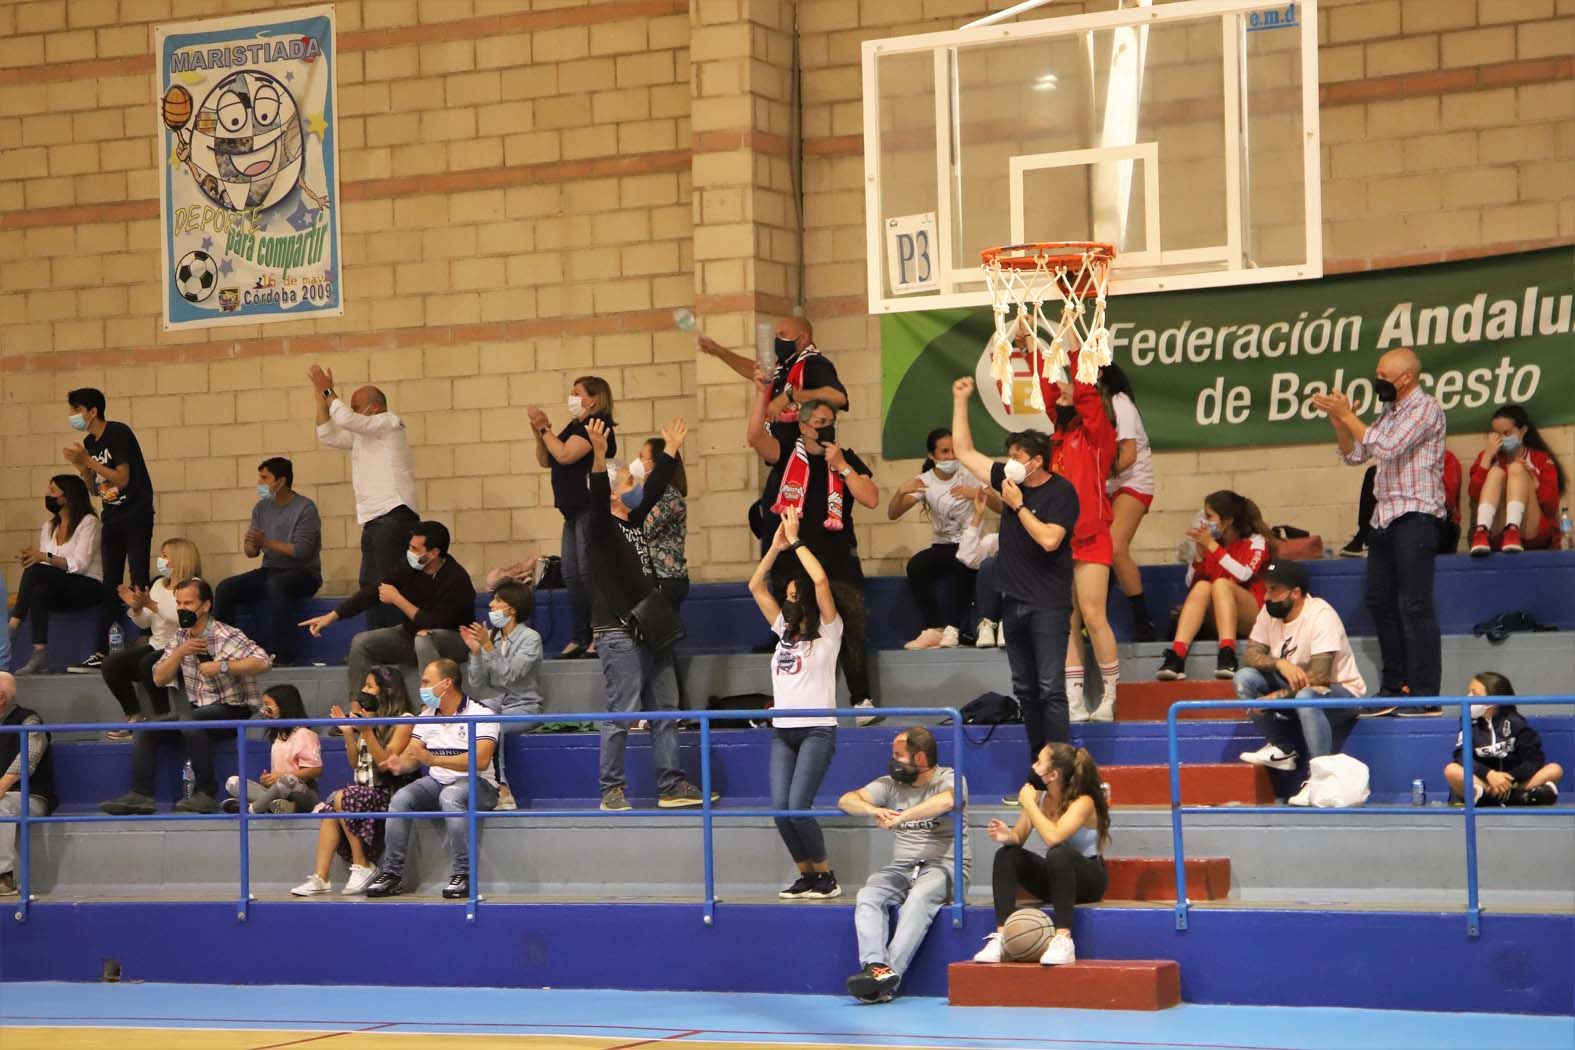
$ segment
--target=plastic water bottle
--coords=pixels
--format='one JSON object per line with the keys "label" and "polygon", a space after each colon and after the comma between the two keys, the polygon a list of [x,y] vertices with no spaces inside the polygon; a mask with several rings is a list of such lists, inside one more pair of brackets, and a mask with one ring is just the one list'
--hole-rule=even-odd
{"label": "plastic water bottle", "polygon": [[194,771],[191,763],[189,760],[183,765],[182,776],[182,798],[188,800],[192,798],[194,793]]}
{"label": "plastic water bottle", "polygon": [[1411,786],[1411,804],[1416,807],[1422,807],[1426,805],[1426,795],[1424,781],[1419,778],[1413,780]]}
{"label": "plastic water bottle", "polygon": [[121,649],[124,639],[122,631],[118,622],[111,625],[108,634],[108,647],[111,652],[117,651]]}
{"label": "plastic water bottle", "polygon": [[1561,546],[1567,550],[1575,549],[1575,525],[1573,525],[1569,509],[1566,505],[1561,512]]}

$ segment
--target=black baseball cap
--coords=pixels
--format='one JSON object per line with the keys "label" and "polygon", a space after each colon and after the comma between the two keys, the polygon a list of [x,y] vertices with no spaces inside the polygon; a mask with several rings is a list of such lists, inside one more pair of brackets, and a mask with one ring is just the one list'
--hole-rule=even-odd
{"label": "black baseball cap", "polygon": [[1263,575],[1265,581],[1289,588],[1300,588],[1304,594],[1310,594],[1310,576],[1303,564],[1297,561],[1284,559],[1271,562],[1265,569]]}

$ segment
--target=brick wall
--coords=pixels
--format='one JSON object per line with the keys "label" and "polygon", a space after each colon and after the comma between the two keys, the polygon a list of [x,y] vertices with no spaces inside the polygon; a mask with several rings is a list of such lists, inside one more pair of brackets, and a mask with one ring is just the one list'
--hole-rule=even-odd
{"label": "brick wall", "polygon": [[[746,349],[757,325],[805,299],[820,343],[836,356],[857,410],[842,428],[855,449],[878,448],[879,328],[865,315],[859,45],[864,38],[955,27],[1006,0],[354,0],[339,3],[342,196],[347,312],[336,319],[170,335],[157,330],[157,165],[150,26],[159,22],[277,6],[262,0],[43,0],[0,3],[0,545],[12,551],[36,535],[44,480],[63,469],[65,390],[91,384],[107,391],[111,414],[138,428],[159,492],[159,537],[185,533],[201,544],[213,577],[236,570],[256,462],[276,453],[295,459],[299,486],[324,509],[328,589],[343,590],[358,560],[346,456],[315,449],[305,367],[319,360],[343,386],[373,380],[411,424],[423,511],[454,525],[457,557],[474,570],[537,548],[556,550],[558,519],[532,449],[523,406],[538,401],[556,413],[574,375],[595,371],[612,381],[626,441],[680,412],[695,422],[690,551],[699,578],[742,578],[751,546],[737,526],[761,476],[741,440],[748,389],[671,328],[672,308],[695,305],[713,336]],[[1325,0],[1321,14],[1327,267],[1334,272],[1575,238],[1575,78],[1575,0]],[[1341,538],[1353,526],[1357,475],[1333,466],[1326,446],[1265,453],[1170,453],[1159,456],[1160,494],[1138,546],[1155,561],[1169,559],[1175,535],[1204,492],[1226,484],[1258,497],[1268,514]],[[891,525],[862,513],[867,568],[891,573],[928,535],[918,520]],[[888,494],[917,464],[878,462],[877,477]],[[794,164],[802,134],[803,219],[795,211]],[[1550,433],[1566,462],[1575,450],[1575,427]],[[795,18],[802,104],[791,92]],[[1057,12],[1112,5],[1060,1]],[[1452,438],[1457,451],[1475,450],[1476,437]]]}

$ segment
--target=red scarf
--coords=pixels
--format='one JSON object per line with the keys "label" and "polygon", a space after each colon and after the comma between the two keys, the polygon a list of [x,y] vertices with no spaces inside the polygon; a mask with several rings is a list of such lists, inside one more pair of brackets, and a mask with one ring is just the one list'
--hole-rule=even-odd
{"label": "red scarf", "polygon": [[[772,507],[772,513],[780,516],[790,505],[802,513],[805,501],[810,472],[809,458],[801,437],[796,443],[788,463],[784,469],[778,492]],[[844,499],[844,482],[838,473],[832,469],[827,464],[827,516],[822,525],[827,531],[838,532],[843,529]]]}
{"label": "red scarf", "polygon": [[813,343],[807,343],[805,348],[794,355],[785,363],[778,365],[775,378],[780,385],[780,392],[787,392],[789,396],[788,405],[778,416],[776,422],[793,423],[799,420],[799,405],[792,396],[792,392],[803,388],[804,374],[807,360],[812,356],[816,356],[820,353]]}

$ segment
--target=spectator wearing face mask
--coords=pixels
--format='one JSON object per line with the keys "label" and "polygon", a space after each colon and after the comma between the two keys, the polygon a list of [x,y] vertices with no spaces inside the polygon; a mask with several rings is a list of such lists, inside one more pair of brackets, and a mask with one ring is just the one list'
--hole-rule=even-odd
{"label": "spectator wearing face mask", "polygon": [[[1366,695],[1366,684],[1358,669],[1341,617],[1326,600],[1310,595],[1310,575],[1299,561],[1275,561],[1263,570],[1264,603],[1252,626],[1241,669],[1234,676],[1236,695],[1242,700],[1318,699],[1355,699]],[[1339,745],[1357,718],[1357,706],[1346,708],[1298,708],[1253,711],[1252,720],[1268,741],[1262,748],[1239,755],[1243,762],[1289,772],[1307,760],[1338,753]],[[1288,801],[1294,805],[1309,805],[1305,787]]]}
{"label": "spectator wearing face mask", "polygon": [[591,498],[587,487],[592,460],[586,425],[592,419],[602,422],[607,435],[609,458],[617,454],[612,390],[605,379],[590,374],[576,379],[566,400],[569,422],[555,435],[545,412],[533,405],[526,410],[537,439],[536,456],[539,465],[549,469],[555,505],[564,519],[561,550],[561,570],[571,609],[571,639],[559,655],[565,658],[585,657],[593,653],[591,617],[591,578],[593,574],[589,543]]}
{"label": "spectator wearing face mask", "polygon": [[[152,671],[173,641],[178,628],[178,611],[173,588],[173,581],[202,577],[201,556],[195,544],[178,536],[162,543],[156,563],[157,576],[148,590],[137,590],[123,583],[120,589],[120,597],[126,604],[130,620],[149,634],[106,656],[102,672],[105,683],[120,704],[130,723],[143,722],[142,705],[137,693],[137,685],[143,687],[155,716],[167,715],[170,709],[169,689],[153,682]],[[134,736],[130,730],[110,730],[105,735],[109,740],[128,741]]]}
{"label": "spectator wearing face mask", "polygon": [[[1557,783],[1562,777],[1562,766],[1546,761],[1539,735],[1513,705],[1514,689],[1506,676],[1493,672],[1480,672],[1468,685],[1467,695],[1482,702],[1471,704],[1474,802],[1478,805],[1518,806],[1553,805],[1558,799]],[[1452,763],[1445,766],[1444,775],[1451,788],[1451,802],[1464,802],[1463,740],[1458,732]]]}
{"label": "spectator wearing face mask", "polygon": [[1505,553],[1558,548],[1560,536],[1560,497],[1565,493],[1565,474],[1524,408],[1517,405],[1503,405],[1493,415],[1484,448],[1473,461],[1470,473],[1469,497],[1476,508],[1476,522],[1469,551],[1473,557],[1487,557],[1495,548]]}
{"label": "spectator wearing face mask", "polygon": [[1207,619],[1212,619],[1219,642],[1215,678],[1232,679],[1239,667],[1235,647],[1239,626],[1255,621],[1264,598],[1263,568],[1273,556],[1270,532],[1256,503],[1231,490],[1220,490],[1208,495],[1197,521],[1184,535],[1195,553],[1186,574],[1187,594],[1179,613],[1172,647],[1164,654],[1157,678],[1166,681],[1186,679],[1185,661],[1191,645]]}
{"label": "spectator wearing face mask", "polygon": [[911,650],[955,647],[973,594],[975,572],[958,560],[959,543],[972,513],[973,496],[984,489],[981,482],[963,469],[955,454],[950,429],[938,428],[926,435],[927,458],[919,475],[900,486],[888,504],[888,519],[896,521],[915,506],[922,506],[932,526],[932,545],[909,558],[906,569],[909,586],[923,619],[924,630],[904,647]]}
{"label": "spectator wearing face mask", "polygon": [[33,655],[17,671],[18,676],[36,674],[48,670],[47,651],[51,613],[90,608],[102,602],[101,523],[89,500],[86,484],[76,475],[64,474],[54,476],[46,486],[43,501],[48,518],[39,531],[39,546],[23,548],[16,557],[22,569],[16,604],[9,617],[9,631],[14,634],[24,621],[32,625]]}
{"label": "spectator wearing face mask", "polygon": [[[540,634],[527,624],[533,610],[533,589],[521,583],[509,582],[498,586],[489,603],[487,624],[475,623],[460,627],[460,634],[470,654],[464,677],[472,696],[495,713],[513,715],[540,714],[543,704],[538,674],[544,650]],[[517,806],[506,778],[503,740],[501,735],[495,758],[499,795],[496,810],[515,810]],[[517,733],[535,727],[519,723],[501,723],[502,734]]]}
{"label": "spectator wearing face mask", "polygon": [[[687,476],[683,460],[677,457],[672,479],[659,499],[648,507],[643,519],[643,527],[656,583],[676,609],[680,607],[689,593],[690,587],[685,546],[687,533]],[[654,469],[657,457],[667,449],[665,439],[659,436],[648,439],[642,446],[638,456],[632,459],[616,487],[618,496],[628,510],[637,511],[644,502],[644,485]]]}
{"label": "spectator wearing face mask", "polygon": [[[374,587],[399,566],[411,532],[420,520],[415,509],[416,484],[407,430],[401,418],[389,410],[387,398],[379,388],[367,384],[355,390],[347,406],[335,392],[332,372],[313,365],[308,373],[315,395],[317,434],[320,445],[349,451],[357,521],[361,524],[359,586]],[[375,605],[367,609],[367,628],[396,626],[403,620],[396,608]]]}
{"label": "spectator wearing face mask", "polygon": [[222,621],[231,623],[242,605],[260,604],[269,624],[269,639],[276,666],[292,666],[295,654],[294,603],[317,593],[321,586],[321,519],[315,502],[293,490],[293,465],[288,458],[274,457],[259,463],[256,488],[258,498],[242,543],[247,558],[261,557],[261,567],[223,580],[215,589],[215,614]]}
{"label": "spectator wearing face mask", "polygon": [[[252,813],[292,813],[309,811],[319,803],[315,782],[322,775],[321,739],[315,729],[305,726],[284,726],[265,730],[270,746],[270,766],[256,781],[247,780],[245,794]],[[288,684],[277,684],[264,692],[260,715],[265,720],[297,720],[308,718],[298,688]],[[225,813],[239,812],[241,788],[239,777],[231,776],[226,783],[227,798],[222,807]]]}
{"label": "spectator wearing face mask", "polygon": [[957,557],[964,566],[974,570],[976,574],[974,609],[977,617],[975,648],[1005,648],[1005,635],[1002,614],[1005,597],[1001,586],[999,568],[999,533],[985,530],[985,512],[988,507],[998,513],[1002,508],[998,495],[991,489],[980,489],[973,498],[971,519],[960,538]]}
{"label": "spectator wearing face mask", "polygon": [[448,528],[435,521],[419,522],[411,535],[405,557],[406,564],[389,573],[379,584],[369,585],[347,598],[336,610],[300,623],[316,637],[330,624],[356,615],[380,604],[396,609],[403,622],[398,626],[364,630],[353,637],[347,659],[348,690],[351,696],[359,691],[372,665],[425,666],[438,658],[463,659],[467,651],[458,629],[472,622],[476,595],[468,571],[449,554],[450,538]]}

